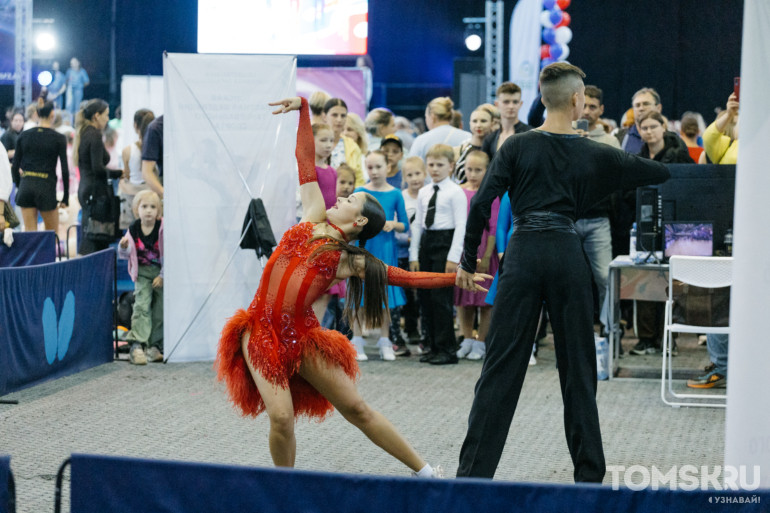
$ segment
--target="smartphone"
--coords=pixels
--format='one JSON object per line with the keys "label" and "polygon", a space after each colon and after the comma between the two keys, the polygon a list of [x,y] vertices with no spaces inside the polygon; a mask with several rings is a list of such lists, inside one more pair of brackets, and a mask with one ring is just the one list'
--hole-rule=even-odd
{"label": "smartphone", "polygon": [[741,101],[739,100],[740,84],[740,77],[735,77],[734,80],[734,92],[736,99],[736,101]]}
{"label": "smartphone", "polygon": [[581,119],[576,121],[576,128],[577,130],[581,130],[585,132],[587,132],[589,127],[589,121],[585,119]]}

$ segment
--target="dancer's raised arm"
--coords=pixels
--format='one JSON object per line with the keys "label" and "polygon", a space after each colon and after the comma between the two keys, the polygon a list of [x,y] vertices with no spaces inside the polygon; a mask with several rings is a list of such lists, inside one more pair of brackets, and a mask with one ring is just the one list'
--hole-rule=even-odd
{"label": "dancer's raised arm", "polygon": [[297,140],[295,153],[298,165],[300,189],[300,193],[303,209],[303,216],[302,220],[316,223],[326,221],[326,210],[324,200],[317,179],[315,168],[315,158],[314,139],[310,120],[308,104],[306,98],[294,97],[270,103],[269,106],[281,106],[272,113],[275,114],[287,113],[296,110],[300,110],[299,124],[297,134]]}

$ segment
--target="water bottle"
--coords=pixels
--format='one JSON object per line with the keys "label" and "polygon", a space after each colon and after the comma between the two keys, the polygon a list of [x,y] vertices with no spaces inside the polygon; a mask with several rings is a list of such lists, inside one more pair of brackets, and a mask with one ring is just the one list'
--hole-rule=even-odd
{"label": "water bottle", "polygon": [[630,231],[630,244],[629,255],[632,260],[634,260],[636,256],[637,252],[637,225],[635,221]]}
{"label": "water bottle", "polygon": [[726,254],[728,256],[732,256],[733,236],[732,229],[728,229],[724,237],[724,242]]}

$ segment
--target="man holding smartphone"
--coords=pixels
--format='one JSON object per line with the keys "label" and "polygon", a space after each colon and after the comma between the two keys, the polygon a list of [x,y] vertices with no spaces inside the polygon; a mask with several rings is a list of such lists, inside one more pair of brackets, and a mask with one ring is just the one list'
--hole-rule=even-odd
{"label": "man holding smartphone", "polygon": [[[601,312],[605,312],[605,302],[609,272],[609,266],[612,260],[612,250],[611,229],[609,216],[611,207],[610,198],[606,197],[589,209],[576,223],[576,230],[580,238],[591,267],[593,278],[598,294],[598,305]],[[581,119],[576,122],[578,132],[582,135],[595,141],[619,149],[620,145],[617,138],[607,133],[599,120],[604,111],[603,98],[603,93],[601,89],[592,85],[585,85],[585,103]],[[606,316],[601,315],[602,325],[606,326]]]}

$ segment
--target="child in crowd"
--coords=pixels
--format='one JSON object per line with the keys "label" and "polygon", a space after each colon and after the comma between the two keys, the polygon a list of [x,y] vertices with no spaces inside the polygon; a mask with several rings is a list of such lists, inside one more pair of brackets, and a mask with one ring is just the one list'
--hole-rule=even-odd
{"label": "child in crowd", "polygon": [[[430,148],[426,154],[427,171],[432,181],[419,191],[415,221],[412,225],[412,237],[409,253],[410,271],[424,271],[455,272],[462,253],[467,215],[467,200],[462,188],[451,180],[450,175],[454,167],[454,149],[446,144],[436,144]],[[454,364],[458,362],[453,320],[453,288],[442,288],[418,293],[427,340],[430,345],[430,352],[422,355],[420,361],[437,365]]]}
{"label": "child in crowd", "polygon": [[162,208],[159,196],[151,190],[143,190],[136,194],[133,201],[133,209],[136,219],[130,226],[119,244],[119,257],[128,259],[128,271],[135,284],[134,296],[135,300],[131,321],[131,328],[125,338],[130,343],[129,361],[134,365],[144,365],[149,361],[158,362],[163,360],[163,236]]}
{"label": "child in crowd", "polygon": [[[347,281],[342,281],[337,284],[331,286],[325,295],[320,297],[326,298],[326,306],[320,303],[316,316],[321,319],[321,324],[324,328],[336,330],[350,338],[351,334],[348,324],[343,315],[343,310],[345,306],[345,293],[347,289]],[[352,168],[343,162],[337,170],[337,198],[346,198],[352,194],[356,187],[356,175]],[[317,315],[325,309],[323,317]]]}
{"label": "child in crowd", "polygon": [[[389,167],[387,158],[381,150],[375,150],[366,156],[366,167],[370,181],[362,187],[358,187],[355,192],[363,191],[375,197],[384,210],[386,222],[381,232],[366,243],[366,249],[377,258],[383,261],[387,265],[398,266],[398,257],[394,231],[403,232],[407,230],[409,225],[401,191],[388,184],[386,180]],[[377,343],[382,360],[391,361],[396,359],[393,349],[393,341],[389,338],[390,326],[390,315],[384,315],[385,319],[381,328],[381,335]],[[406,298],[402,288],[394,286],[388,286],[388,307],[392,309],[406,304]],[[364,349],[365,341],[362,336],[362,330],[360,325],[354,325],[354,336],[352,340],[357,352],[357,359],[361,361],[367,359]]]}
{"label": "child in crowd", "polygon": [[332,207],[336,202],[337,173],[335,169],[329,165],[330,158],[334,147],[334,133],[330,126],[322,123],[316,123],[311,126],[314,135],[315,153],[315,164],[318,181],[325,203],[327,209]]}
{"label": "child in crowd", "polygon": [[[457,353],[458,358],[467,358],[471,360],[480,360],[486,353],[485,340],[491,316],[491,308],[485,301],[487,293],[483,291],[471,292],[455,286],[454,297],[454,303],[457,307],[458,313],[458,319],[463,338]],[[479,255],[482,255],[477,267],[479,272],[494,275],[497,270],[499,262],[495,244],[497,224],[497,217],[499,209],[499,199],[495,199],[492,205],[489,224],[484,231],[479,248]],[[468,211],[472,199],[478,190],[485,175],[489,162],[489,156],[484,152],[477,149],[467,154],[464,164],[464,177],[467,181],[461,186],[467,198]],[[477,309],[479,313],[477,340],[473,336],[473,327]],[[490,284],[485,282],[481,285],[487,289]]]}
{"label": "child in crowd", "polygon": [[[325,295],[318,300],[325,298],[326,304],[320,303],[316,309],[317,317],[322,320],[321,324],[324,328],[337,330],[350,338],[352,334],[350,328],[343,315],[344,304],[344,300],[346,293],[346,281],[341,281],[335,285],[331,286]],[[336,198],[347,198],[355,191],[355,173],[351,167],[342,162],[337,170]],[[323,313],[325,308],[325,312],[322,317],[318,314]]]}
{"label": "child in crowd", "polygon": [[401,167],[401,160],[403,157],[403,144],[399,137],[393,134],[385,136],[382,140],[380,148],[385,154],[388,159],[389,164],[389,168],[387,176],[387,182],[396,189],[403,189],[403,181]]}
{"label": "child in crowd", "polygon": [[[414,222],[417,208],[417,200],[419,191],[425,184],[425,165],[420,157],[414,156],[406,159],[403,166],[403,173],[407,188],[402,190],[406,213],[410,226]],[[406,303],[401,309],[400,313],[404,320],[404,330],[410,343],[417,343],[421,338],[418,330],[419,308],[416,291],[412,289],[405,289]],[[410,230],[403,233],[397,233],[396,238],[398,246],[398,264],[401,269],[409,270],[409,258]],[[411,353],[407,347],[394,344],[394,351],[397,356],[409,356]]]}

